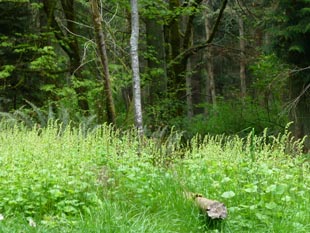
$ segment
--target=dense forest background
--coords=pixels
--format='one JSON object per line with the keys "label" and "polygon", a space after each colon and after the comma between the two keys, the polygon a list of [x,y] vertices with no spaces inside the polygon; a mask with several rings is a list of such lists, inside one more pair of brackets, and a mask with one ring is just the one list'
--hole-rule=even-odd
{"label": "dense forest background", "polygon": [[[207,0],[138,0],[140,21],[139,50],[139,63],[141,83],[141,94],[144,131],[146,135],[171,129],[172,126],[183,132],[185,138],[190,138],[196,134],[238,134],[243,136],[251,132],[261,133],[267,126],[271,135],[282,131],[289,122],[293,121],[291,128],[294,136],[300,138],[310,133],[310,0],[260,0],[256,1],[238,0],[223,1]],[[0,107],[2,117],[14,121],[22,121],[31,126],[38,122],[43,128],[51,118],[64,122],[86,123],[91,126],[108,122],[119,128],[130,128],[135,122],[135,106],[132,84],[131,48],[132,10],[128,0],[91,1],[79,0],[10,0],[0,2]],[[309,139],[306,145],[310,148]]]}

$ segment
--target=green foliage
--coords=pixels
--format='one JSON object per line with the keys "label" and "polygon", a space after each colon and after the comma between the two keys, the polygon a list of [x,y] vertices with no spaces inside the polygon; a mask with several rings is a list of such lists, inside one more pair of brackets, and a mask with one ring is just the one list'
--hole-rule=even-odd
{"label": "green foliage", "polygon": [[[309,177],[305,177],[300,169],[308,169],[308,165],[304,165],[302,159],[293,159],[286,156],[283,144],[288,136],[284,134],[279,137],[285,139],[280,141],[275,140],[270,144],[266,144],[266,138],[262,137],[255,137],[253,142],[250,135],[245,147],[243,140],[237,137],[227,141],[222,137],[209,137],[205,138],[203,144],[199,144],[201,149],[196,150],[192,153],[196,156],[196,160],[189,159],[180,170],[188,185],[188,189],[200,192],[209,197],[215,199],[222,197],[224,202],[229,206],[229,219],[227,222],[227,228],[234,232],[247,232],[254,228],[259,232],[269,231],[278,232],[295,231],[306,232],[309,226],[306,222],[309,217],[305,212],[305,206],[297,204],[302,208],[294,209],[296,203],[303,203],[304,197],[304,185],[295,181],[309,182]],[[255,147],[255,161],[251,158],[250,153],[254,143]],[[218,146],[214,146],[214,142],[218,141]],[[291,210],[292,216],[287,215]],[[289,219],[286,221],[281,221],[285,218]],[[300,218],[297,216],[304,216]]]}
{"label": "green foliage", "polygon": [[170,6],[169,7],[169,2],[156,0],[151,2],[146,0],[142,0],[140,3],[140,7],[141,15],[146,18],[155,20],[159,23],[163,25],[168,25],[171,20],[176,18],[180,16],[189,16],[194,14],[200,12],[202,7],[198,6],[199,7],[195,6],[193,2],[189,2],[182,4],[179,3],[179,1],[171,1],[174,6],[172,10]]}
{"label": "green foliage", "polygon": [[286,94],[283,91],[288,82],[289,70],[289,66],[281,61],[274,53],[269,55],[261,55],[257,60],[250,68],[252,72],[255,77],[255,82],[254,80],[253,86],[258,93],[262,93],[267,92],[272,93],[272,95],[277,97],[278,100],[281,100],[281,95]]}
{"label": "green foliage", "polygon": [[[2,181],[0,194],[1,198],[0,212],[4,212],[8,215],[18,212],[25,214],[25,216],[30,216],[69,215],[75,215],[81,212],[87,211],[90,206],[98,204],[98,199],[96,193],[96,177],[95,179],[96,165],[89,150],[87,154],[77,152],[80,150],[84,151],[90,145],[84,144],[80,144],[81,148],[77,148],[74,152],[71,147],[80,140],[77,134],[69,128],[64,132],[62,137],[57,136],[60,129],[52,123],[41,135],[40,130],[34,129],[30,132],[23,127],[15,127],[2,132],[0,137],[6,141],[6,147],[1,146],[1,179]],[[69,138],[75,137],[74,142]],[[17,146],[16,142],[21,144]],[[39,142],[39,144],[35,143],[30,142]],[[75,133],[77,137],[73,136]],[[82,163],[79,162],[83,159]]]}
{"label": "green foliage", "polygon": [[169,7],[168,2],[162,1],[153,1],[153,2],[142,0],[140,6],[141,15],[150,19],[153,19],[162,24],[165,24],[167,20],[171,17],[172,13],[172,11],[169,11]]}
{"label": "green foliage", "polygon": [[56,72],[60,68],[59,63],[64,62],[64,60],[59,57],[57,57],[55,50],[52,46],[45,46],[36,50],[39,56],[30,62],[30,69],[36,71],[40,72],[44,72],[44,75],[53,77],[56,77],[52,75],[47,71],[52,71]]}
{"label": "green foliage", "polygon": [[[294,4],[289,1],[281,1],[278,6],[274,13],[275,17],[271,21],[276,26],[272,28],[276,29],[271,33],[274,37],[273,43],[274,45],[274,49],[281,58],[290,63],[298,65],[307,65],[308,63],[307,55],[310,51],[310,47],[308,42],[309,38],[309,25],[310,13],[307,0],[301,0]],[[282,18],[281,23],[276,19]]]}
{"label": "green foliage", "polygon": [[[11,110],[20,108],[24,103],[23,99],[27,99],[35,103],[41,107],[44,103],[46,98],[40,90],[42,85],[56,85],[56,78],[59,86],[64,83],[64,79],[58,79],[63,72],[67,63],[65,57],[57,52],[57,48],[51,45],[52,41],[50,37],[51,33],[44,30],[40,30],[37,24],[34,23],[41,10],[41,4],[37,3],[29,3],[29,1],[8,1],[1,4],[0,9],[2,13],[0,23],[1,31],[0,35],[1,39],[0,48],[1,59],[0,64],[1,89],[0,94],[2,98],[7,100],[7,103],[0,103],[1,106],[6,105],[2,108],[7,112]],[[18,11],[18,17],[16,14]]]}
{"label": "green foliage", "polygon": [[23,106],[17,110],[13,111],[9,113],[5,112],[0,112],[0,119],[4,121],[8,124],[12,126],[17,124],[21,124],[25,127],[29,129],[36,128],[40,129],[48,127],[51,122],[56,121],[61,125],[61,133],[68,127],[72,126],[79,127],[83,131],[83,135],[87,135],[88,131],[92,130],[98,126],[95,115],[86,117],[82,116],[77,113],[70,112],[67,108],[63,106],[59,106],[51,104],[46,108],[48,109],[39,108],[34,104],[26,100],[27,106]]}
{"label": "green foliage", "polygon": [[[230,135],[237,134],[241,136],[246,136],[253,128],[257,134],[261,134],[265,128],[268,128],[270,134],[276,134],[282,131],[288,122],[286,114],[280,111],[282,107],[280,100],[276,100],[273,102],[268,102],[265,104],[263,98],[259,100],[255,100],[248,97],[243,103],[238,100],[219,100],[215,108],[211,104],[207,106],[203,105],[208,111],[208,115],[202,114],[198,114],[191,118],[174,118],[172,119],[167,116],[166,121],[153,117],[153,122],[148,126],[152,126],[153,130],[159,127],[163,127],[164,121],[168,125],[174,125],[177,131],[182,131],[185,139],[187,140],[193,137],[197,134],[203,135],[212,134],[210,135],[221,134]],[[155,110],[153,112],[161,112]],[[155,125],[158,121],[159,125]]]}
{"label": "green foliage", "polygon": [[[290,74],[290,79],[289,86],[291,102],[288,106],[291,114],[291,119],[295,121],[296,125],[294,128],[295,135],[303,136],[304,135],[309,135],[310,131],[310,126],[309,122],[310,117],[309,92],[310,76],[307,68],[310,63],[309,54],[310,56],[310,46],[309,42],[310,38],[309,25],[310,18],[309,5],[309,0],[302,0],[296,1],[293,5],[290,1],[284,0],[286,1],[280,1],[274,12],[276,18],[281,16],[284,20],[280,23],[277,21],[272,21],[275,31],[271,34],[273,37],[273,48],[279,58],[294,67],[294,68]],[[306,142],[308,148],[310,148],[310,141]]]}
{"label": "green foliage", "polygon": [[14,71],[15,67],[16,66],[10,65],[4,65],[3,67],[2,65],[2,70],[0,72],[0,79],[4,79],[10,76],[13,71]]}
{"label": "green foliage", "polygon": [[[60,135],[60,125],[51,122],[47,128],[27,130],[21,125],[11,126],[2,121],[0,137],[2,142],[0,146],[0,176],[2,181],[0,185],[0,214],[4,216],[0,223],[0,232],[18,232],[22,230],[26,232],[148,232],[228,232],[248,232],[255,228],[257,232],[308,232],[310,217],[308,213],[310,176],[308,175],[309,165],[308,157],[301,155],[302,141],[293,141],[287,130],[276,137],[270,137],[265,133],[262,137],[249,134],[247,138],[218,136],[196,137],[191,140],[189,148],[183,149],[178,146],[178,137],[172,133],[166,144],[158,144],[154,138],[139,140],[135,131],[121,132],[107,126],[101,126],[84,137],[81,128],[69,127]],[[184,197],[184,190],[200,193],[206,197],[224,202],[229,212],[228,219],[212,226],[202,217],[193,202]],[[183,158],[177,157],[173,158],[169,166],[153,165],[153,159],[157,158],[158,146],[169,147],[183,153]],[[288,155],[288,145],[295,149],[294,157]]]}

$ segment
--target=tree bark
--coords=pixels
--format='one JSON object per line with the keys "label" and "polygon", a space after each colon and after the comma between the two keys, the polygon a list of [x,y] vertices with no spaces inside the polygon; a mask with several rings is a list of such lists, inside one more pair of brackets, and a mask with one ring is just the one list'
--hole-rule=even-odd
{"label": "tree bark", "polygon": [[[169,48],[167,49],[168,59],[167,72],[169,80],[168,81],[168,87],[169,97],[171,97],[175,103],[175,107],[176,106],[174,115],[179,116],[183,115],[185,109],[184,106],[187,94],[186,91],[186,71],[188,56],[182,56],[183,52],[189,49],[191,43],[191,39],[193,28],[193,21],[195,16],[196,10],[199,6],[203,0],[196,0],[189,3],[183,3],[183,7],[192,7],[192,12],[187,18],[184,27],[184,36],[181,30],[180,25],[181,19],[178,13],[172,17],[167,27],[165,41]],[[178,11],[181,6],[179,0],[169,0],[169,9],[172,11]]]}
{"label": "tree bark", "polygon": [[[214,66],[212,50],[212,46],[208,47],[206,52],[207,64],[207,78],[206,89],[207,91],[206,96],[210,96],[212,101],[213,107],[216,107],[216,94],[215,85],[214,70]],[[210,37],[212,34],[211,24],[209,16],[206,13],[205,18],[205,22],[206,40],[208,41]]]}
{"label": "tree bark", "polygon": [[[182,60],[177,62],[174,62],[168,66],[168,71],[167,69],[169,79],[168,82],[168,90],[172,96],[178,100],[180,100],[181,94],[180,90],[182,89],[184,90],[185,80],[185,75],[184,73],[186,69],[186,64],[182,64]],[[166,43],[169,44],[169,50],[168,56],[169,62],[173,60],[180,54],[182,45],[181,42],[180,25],[180,21],[179,17],[173,17],[169,24],[167,28],[168,34],[166,38]],[[174,12],[180,5],[179,0],[169,0],[169,9]],[[184,91],[183,98],[185,97]],[[182,87],[183,84],[183,88]]]}
{"label": "tree bark", "polygon": [[135,118],[135,124],[137,128],[140,135],[143,135],[143,118],[142,114],[141,93],[140,81],[139,60],[138,52],[139,30],[139,21],[138,4],[137,0],[132,0],[130,1],[131,7],[131,36],[130,40],[131,56],[132,65],[133,79],[133,96],[134,100]]}
{"label": "tree bark", "polygon": [[189,199],[193,199],[203,214],[204,214],[209,218],[213,220],[221,220],[227,218],[228,212],[226,207],[224,203],[219,202],[215,200],[212,200],[202,196],[201,194],[198,194],[190,192],[184,192],[185,197]]}
{"label": "tree bark", "polygon": [[106,49],[105,41],[105,37],[102,28],[102,17],[100,13],[97,0],[90,0],[90,5],[92,13],[95,33],[97,48],[99,54],[104,76],[103,79],[104,83],[104,87],[106,102],[107,119],[108,123],[116,124],[115,123],[115,109],[114,102],[112,94],[108,64],[108,59]]}
{"label": "tree bark", "polygon": [[187,115],[190,120],[192,118],[194,114],[193,109],[192,90],[192,80],[191,69],[192,71],[191,63],[191,59],[189,58],[187,63],[186,76],[186,84],[187,108]]}
{"label": "tree bark", "polygon": [[244,103],[244,99],[246,96],[246,71],[245,52],[245,47],[244,28],[244,22],[242,18],[242,16],[241,14],[238,18],[239,28],[239,37],[240,55],[240,79],[241,97],[241,98]]}
{"label": "tree bark", "polygon": [[295,122],[292,126],[293,135],[298,139],[302,139],[303,137],[308,136],[305,140],[304,144],[304,148],[305,152],[310,152],[310,119],[310,78],[309,71],[305,70],[291,75],[289,79],[290,93],[290,99],[292,99],[293,107],[290,113],[290,118]]}

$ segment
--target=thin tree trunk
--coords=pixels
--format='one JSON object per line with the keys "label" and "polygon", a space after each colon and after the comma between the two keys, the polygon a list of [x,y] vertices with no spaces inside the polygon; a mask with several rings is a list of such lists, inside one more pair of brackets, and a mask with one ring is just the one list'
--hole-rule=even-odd
{"label": "thin tree trunk", "polygon": [[[179,116],[183,115],[185,110],[184,106],[186,95],[186,71],[188,56],[182,56],[183,52],[189,49],[191,44],[191,38],[193,27],[193,23],[196,13],[193,9],[191,14],[187,18],[186,22],[184,26],[184,33],[180,32],[182,31],[180,25],[181,21],[180,15],[176,14],[170,21],[167,27],[166,42],[169,46],[169,48],[167,51],[168,58],[168,62],[167,73],[169,78],[168,83],[168,88],[169,94],[174,100],[177,106],[175,110],[175,116]],[[181,5],[179,0],[169,0],[169,9],[175,13]],[[195,0],[189,2],[187,7],[191,7],[194,9],[198,9],[202,1],[203,0]]]}
{"label": "thin tree trunk", "polygon": [[109,123],[115,124],[115,109],[111,88],[110,78],[108,64],[108,59],[106,50],[105,39],[104,34],[102,28],[102,18],[99,11],[98,5],[98,1],[96,0],[90,0],[90,5],[91,7],[94,24],[95,34],[97,47],[100,58],[104,76],[104,87],[106,102],[106,107],[108,122]]}
{"label": "thin tree trunk", "polygon": [[[212,46],[208,47],[206,52],[207,62],[207,82],[206,86],[209,87],[205,89],[210,92],[206,93],[207,96],[211,96],[211,100],[214,107],[216,106],[216,95],[215,86],[214,69],[214,65],[212,51]],[[211,24],[208,15],[206,15],[205,18],[205,23],[206,39],[208,42],[210,35],[211,37],[212,29]]]}
{"label": "thin tree trunk", "polygon": [[[168,90],[171,95],[176,101],[180,101],[185,100],[185,78],[186,64],[184,64],[184,60],[176,62],[168,65],[167,74],[169,79],[168,82]],[[182,45],[181,33],[180,24],[180,17],[174,17],[170,22],[167,28],[168,35],[168,40],[166,40],[166,43],[169,44],[168,54],[168,63],[176,58],[180,54]],[[169,0],[169,9],[174,12],[180,5],[180,0]],[[177,115],[181,115],[183,110],[178,107],[177,111]]]}
{"label": "thin tree trunk", "polygon": [[290,113],[290,119],[295,122],[292,126],[292,132],[296,139],[301,139],[306,136],[307,136],[304,143],[304,149],[306,153],[310,152],[310,119],[310,80],[310,76],[307,69],[296,74],[292,74],[289,79],[290,95],[290,99],[292,100],[293,106]]}
{"label": "thin tree trunk", "polygon": [[[190,120],[192,118],[194,114],[193,109],[192,88],[192,68],[191,57],[186,58],[186,73],[185,71],[186,79],[186,103],[187,109],[186,107],[187,112],[187,116]],[[193,25],[192,21],[194,16],[193,15],[191,16],[183,17],[182,24],[183,27],[182,30],[186,29],[185,30],[183,46],[183,49],[186,49],[193,45]]]}
{"label": "thin tree trunk", "polygon": [[246,74],[245,69],[246,71],[245,53],[245,47],[244,28],[244,22],[241,15],[240,17],[239,15],[238,23],[239,21],[239,36],[240,54],[240,80],[241,96],[243,103],[246,96]]}
{"label": "thin tree trunk", "polygon": [[138,52],[139,30],[139,21],[138,4],[137,0],[132,0],[130,1],[131,7],[131,36],[130,40],[131,54],[132,65],[133,77],[133,96],[134,100],[135,118],[135,124],[138,130],[140,135],[143,135],[143,123],[142,112],[141,95],[140,80],[139,61]]}
{"label": "thin tree trunk", "polygon": [[191,59],[189,58],[187,62],[186,82],[186,93],[187,99],[187,114],[188,118],[192,118],[194,114],[193,111],[192,91],[191,74],[191,68],[192,70],[191,63]]}

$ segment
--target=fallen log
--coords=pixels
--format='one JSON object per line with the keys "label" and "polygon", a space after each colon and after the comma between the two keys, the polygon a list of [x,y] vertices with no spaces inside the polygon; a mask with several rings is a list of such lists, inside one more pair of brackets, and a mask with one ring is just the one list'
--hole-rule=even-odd
{"label": "fallen log", "polygon": [[225,219],[227,216],[227,209],[224,203],[219,202],[215,200],[211,200],[204,197],[200,194],[197,194],[189,192],[185,192],[185,196],[190,199],[193,199],[198,207],[204,214],[213,220],[218,219]]}

